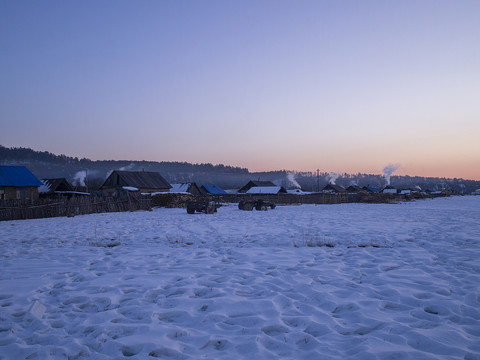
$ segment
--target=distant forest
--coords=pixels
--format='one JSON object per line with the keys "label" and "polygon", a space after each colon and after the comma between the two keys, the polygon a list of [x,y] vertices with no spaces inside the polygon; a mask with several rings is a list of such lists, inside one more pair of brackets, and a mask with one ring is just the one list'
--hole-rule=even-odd
{"label": "distant forest", "polygon": [[[159,172],[169,183],[176,183],[195,182],[199,184],[214,184],[226,189],[238,189],[251,180],[269,180],[288,189],[301,187],[305,191],[318,191],[330,182],[334,182],[345,187],[354,184],[362,187],[368,185],[378,188],[384,187],[387,183],[385,176],[378,174],[336,174],[324,171],[300,172],[284,170],[268,172],[249,172],[247,168],[234,167],[221,164],[215,165],[209,163],[201,164],[193,164],[185,162],[166,162],[117,160],[103,160],[93,161],[89,159],[57,155],[44,151],[36,151],[29,148],[8,148],[0,145],[0,165],[23,165],[30,169],[38,178],[65,178],[76,186],[87,186],[92,190],[98,188],[113,170],[142,171],[152,171]],[[413,188],[442,190],[446,189],[459,194],[469,194],[480,187],[480,181],[457,179],[426,177],[400,176],[392,175],[390,179],[391,185],[397,188]]]}

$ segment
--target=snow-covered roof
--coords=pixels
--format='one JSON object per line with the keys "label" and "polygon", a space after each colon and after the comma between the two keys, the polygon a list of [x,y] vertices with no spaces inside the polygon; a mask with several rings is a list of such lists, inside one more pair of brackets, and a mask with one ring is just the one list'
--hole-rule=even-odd
{"label": "snow-covered roof", "polygon": [[304,193],[301,189],[297,188],[298,189],[293,189],[287,190],[287,193],[291,194],[295,194]]}
{"label": "snow-covered roof", "polygon": [[38,191],[40,193],[49,193],[51,190],[51,183],[47,182],[43,179],[41,180],[42,184],[39,188]]}
{"label": "snow-covered roof", "polygon": [[139,191],[139,189],[135,187],[129,186],[124,186],[122,187],[124,190],[131,191]]}
{"label": "snow-covered roof", "polygon": [[175,184],[171,184],[172,188],[170,189],[170,193],[187,193],[191,184],[189,183],[179,183]]}
{"label": "snow-covered roof", "polygon": [[245,193],[250,194],[278,194],[282,188],[281,186],[256,186],[251,188]]}
{"label": "snow-covered roof", "polygon": [[383,193],[389,193],[396,194],[397,192],[398,191],[394,188],[390,187],[387,187],[383,189],[382,192]]}

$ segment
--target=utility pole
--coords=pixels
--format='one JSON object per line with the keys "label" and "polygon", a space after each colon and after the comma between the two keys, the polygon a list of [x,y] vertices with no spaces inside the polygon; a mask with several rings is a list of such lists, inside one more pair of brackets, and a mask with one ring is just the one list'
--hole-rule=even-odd
{"label": "utility pole", "polygon": [[319,174],[319,169],[317,169],[317,192],[321,191],[320,190]]}

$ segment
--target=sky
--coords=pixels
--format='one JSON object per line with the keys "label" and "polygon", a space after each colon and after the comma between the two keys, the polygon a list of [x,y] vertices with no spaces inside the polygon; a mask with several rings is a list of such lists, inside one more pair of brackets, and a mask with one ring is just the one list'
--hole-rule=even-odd
{"label": "sky", "polygon": [[480,181],[480,0],[368,1],[263,1],[259,0],[229,1],[104,0],[100,1],[0,0],[0,144],[9,147],[29,147],[35,150],[93,159],[175,161],[222,164],[247,168],[252,171],[291,170],[381,174],[384,167],[390,164],[398,166],[395,175],[454,177]]}

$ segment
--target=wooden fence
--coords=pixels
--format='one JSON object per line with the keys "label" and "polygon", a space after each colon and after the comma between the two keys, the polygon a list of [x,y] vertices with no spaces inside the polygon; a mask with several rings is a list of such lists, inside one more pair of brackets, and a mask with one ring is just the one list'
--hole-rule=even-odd
{"label": "wooden fence", "polygon": [[71,216],[94,213],[113,212],[144,210],[151,210],[151,197],[106,198],[85,196],[86,197],[79,197],[52,199],[39,199],[34,201],[16,200],[0,200],[0,221],[42,218],[50,217]]}
{"label": "wooden fence", "polygon": [[279,205],[308,204],[334,204],[359,202],[370,203],[388,203],[409,200],[405,195],[385,194],[370,194],[366,193],[356,194],[343,193],[339,194],[333,193],[319,193],[303,194],[299,195],[295,194],[234,194],[212,195],[205,195],[197,196],[186,194],[171,194],[167,193],[153,196],[152,202],[152,206],[177,207],[186,207],[189,201],[213,201],[229,203],[237,203],[241,200],[248,200],[253,201],[261,199],[273,202]]}
{"label": "wooden fence", "polygon": [[167,193],[150,196],[127,196],[122,198],[96,197],[91,196],[53,199],[40,199],[33,202],[22,200],[0,200],[0,221],[65,216],[72,216],[84,214],[144,210],[151,210],[152,206],[169,207],[186,207],[189,201],[214,201],[230,203],[237,203],[241,200],[256,200],[261,199],[271,201],[279,205],[308,204],[334,204],[358,202],[371,203],[388,203],[427,197],[427,195],[416,195],[372,194],[352,194],[316,193],[299,195],[295,194],[231,194],[196,196],[189,194],[174,194]]}

